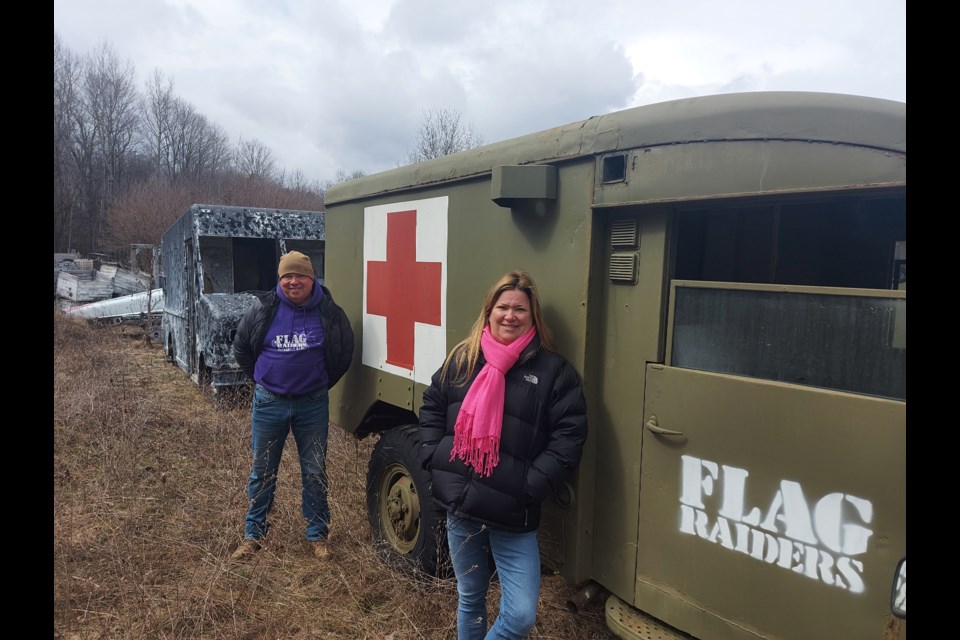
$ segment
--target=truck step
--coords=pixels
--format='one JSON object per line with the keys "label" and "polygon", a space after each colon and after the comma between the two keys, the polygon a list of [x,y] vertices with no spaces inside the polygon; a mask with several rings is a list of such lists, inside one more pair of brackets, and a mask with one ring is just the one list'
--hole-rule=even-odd
{"label": "truck step", "polygon": [[620,638],[627,640],[696,640],[691,636],[682,632],[639,610],[630,606],[614,595],[610,595],[605,604],[605,616],[607,627]]}

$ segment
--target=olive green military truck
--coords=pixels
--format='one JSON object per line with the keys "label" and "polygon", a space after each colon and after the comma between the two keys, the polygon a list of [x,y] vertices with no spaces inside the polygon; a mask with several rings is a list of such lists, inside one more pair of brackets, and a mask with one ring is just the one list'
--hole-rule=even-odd
{"label": "olive green military truck", "polygon": [[331,393],[331,420],[358,437],[378,437],[368,468],[368,506],[373,538],[386,562],[436,574],[444,571],[443,517],[431,501],[429,481],[417,463],[417,414],[425,387],[450,348],[467,335],[489,285],[509,269],[526,269],[537,281],[559,349],[582,373],[588,402],[589,437],[580,469],[547,502],[540,534],[543,562],[591,595],[604,594],[607,624],[622,639],[692,635],[703,640],[905,639],[906,471],[906,105],[893,101],[823,93],[760,92],[685,99],[624,110],[335,185],[326,195],[326,280],[353,322],[359,345],[352,368]]}

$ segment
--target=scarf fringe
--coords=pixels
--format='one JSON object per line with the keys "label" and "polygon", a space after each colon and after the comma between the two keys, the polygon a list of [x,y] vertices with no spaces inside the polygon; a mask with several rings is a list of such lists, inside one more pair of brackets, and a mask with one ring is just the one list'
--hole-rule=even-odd
{"label": "scarf fringe", "polygon": [[490,476],[499,462],[499,438],[494,436],[473,437],[474,416],[466,411],[460,411],[455,428],[454,445],[451,454],[451,461],[457,458],[461,459],[465,464],[473,468],[481,477]]}

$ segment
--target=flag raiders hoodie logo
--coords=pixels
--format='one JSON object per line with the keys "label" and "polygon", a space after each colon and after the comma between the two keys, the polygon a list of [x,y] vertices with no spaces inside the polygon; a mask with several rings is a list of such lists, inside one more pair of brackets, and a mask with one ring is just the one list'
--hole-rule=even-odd
{"label": "flag raiders hoodie logo", "polygon": [[432,374],[441,366],[446,354],[446,308],[448,199],[446,196],[368,207],[364,211],[364,279],[362,364],[428,385]]}
{"label": "flag raiders hoodie logo", "polygon": [[308,337],[307,333],[295,334],[289,335],[277,334],[273,340],[275,348],[279,351],[300,351],[308,348]]}

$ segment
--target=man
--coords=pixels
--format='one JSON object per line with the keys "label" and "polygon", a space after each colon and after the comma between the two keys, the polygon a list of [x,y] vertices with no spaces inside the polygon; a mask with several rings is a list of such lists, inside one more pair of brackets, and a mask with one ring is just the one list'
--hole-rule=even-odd
{"label": "man", "polygon": [[317,280],[310,258],[296,250],[281,256],[278,268],[279,282],[276,289],[260,296],[246,312],[239,323],[233,346],[237,363],[254,383],[251,424],[253,463],[247,486],[249,509],[245,520],[244,541],[232,555],[233,560],[246,559],[261,548],[261,541],[269,529],[267,518],[272,508],[281,456],[288,433],[292,432],[299,454],[302,486],[302,513],[306,521],[306,538],[313,544],[315,556],[324,561],[332,556],[328,544],[330,517],[328,502],[326,464],[329,413],[328,390],[339,381],[351,363],[354,346],[354,336],[346,314],[334,301],[330,291]]}

